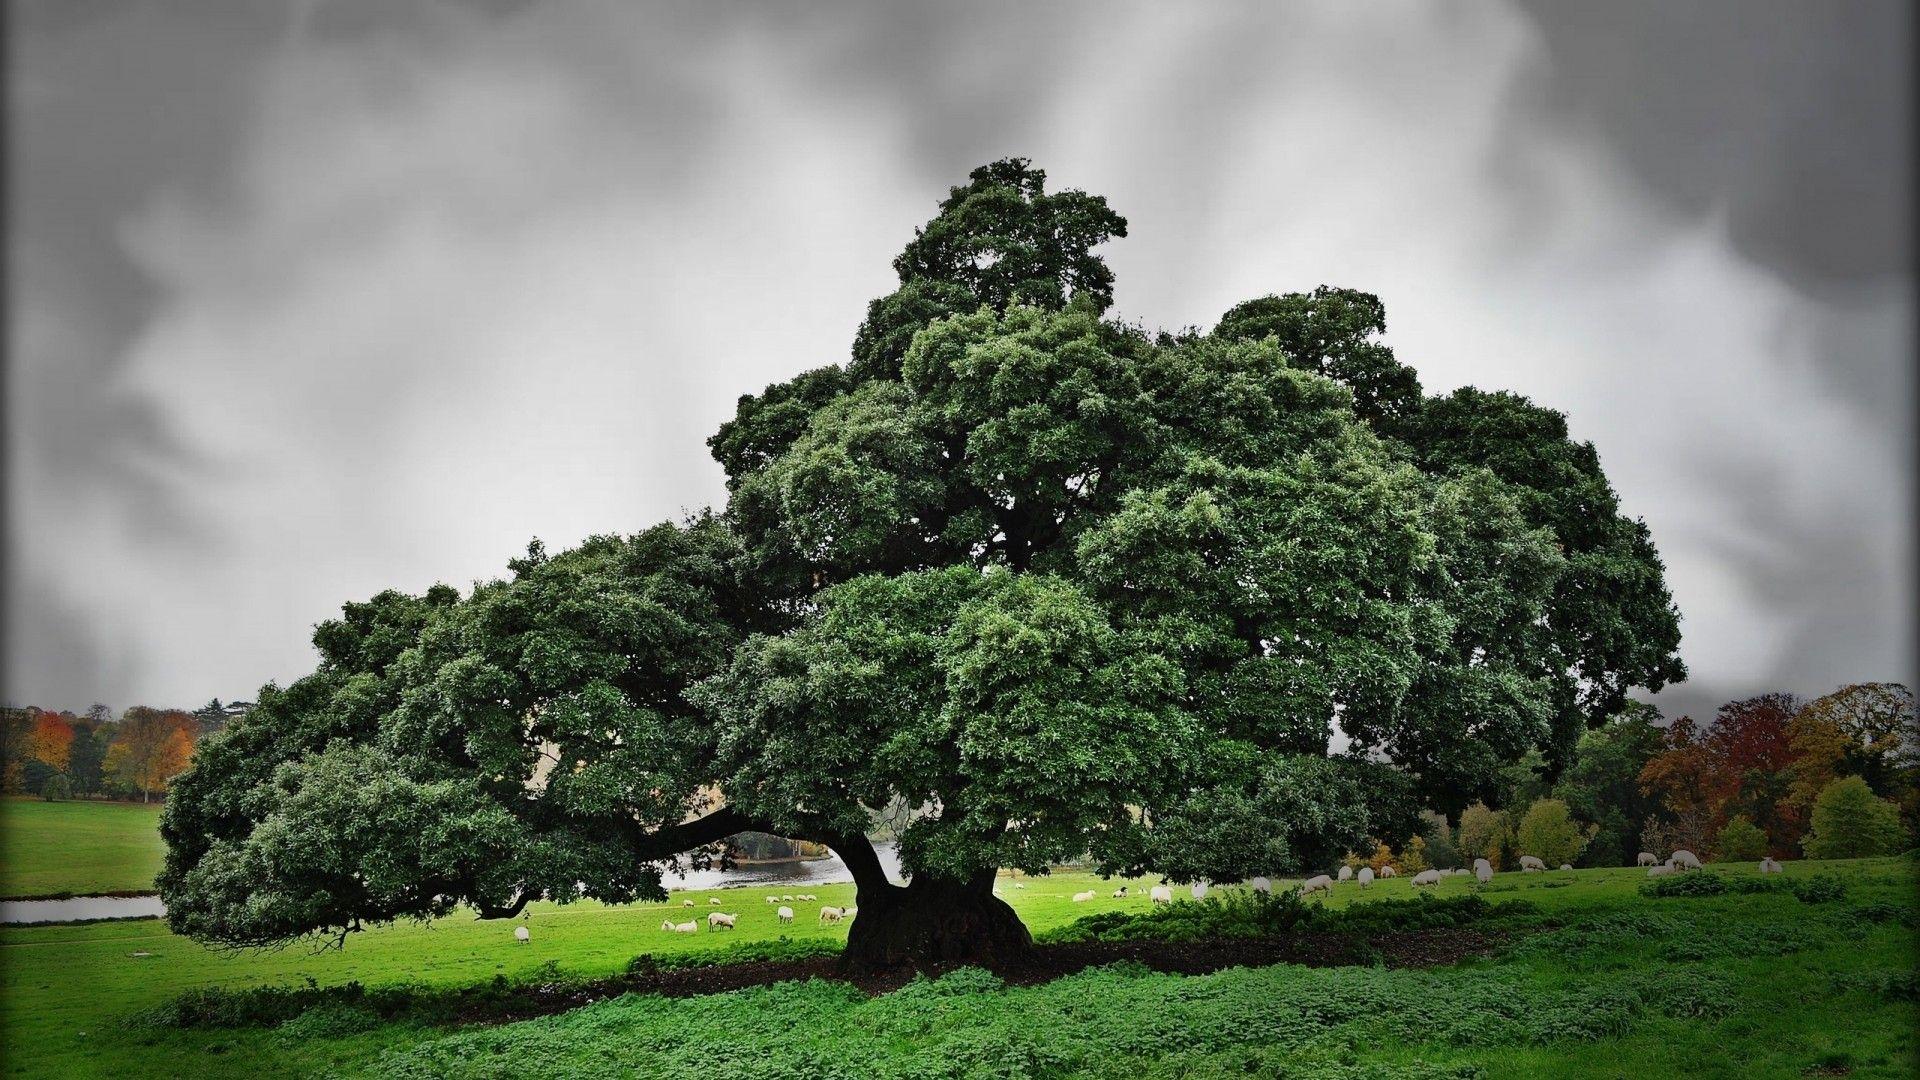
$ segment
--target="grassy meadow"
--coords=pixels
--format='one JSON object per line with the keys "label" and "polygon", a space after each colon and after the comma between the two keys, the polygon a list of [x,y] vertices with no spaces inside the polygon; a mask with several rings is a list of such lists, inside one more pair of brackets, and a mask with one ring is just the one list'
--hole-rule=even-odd
{"label": "grassy meadow", "polygon": [[[539,905],[529,911],[530,942],[516,943],[510,923],[457,918],[356,933],[342,949],[231,953],[207,950],[151,920],[0,929],[6,1076],[256,1075],[760,1077],[1297,1075],[1302,1076],[1913,1076],[1916,1064],[1914,980],[1916,862],[1901,858],[1788,865],[1789,882],[1824,874],[1844,882],[1846,896],[1809,903],[1783,888],[1754,894],[1653,898],[1639,894],[1644,872],[1631,869],[1499,875],[1488,887],[1454,876],[1425,894],[1528,900],[1534,912],[1494,956],[1436,969],[1260,967],[1185,978],[1120,964],[1029,987],[1007,987],[972,969],[871,999],[849,985],[814,980],[683,999],[629,994],[549,1017],[489,1027],[382,1021],[367,1011],[322,1004],[276,1027],[182,1027],[154,1020],[154,1009],[195,988],[319,985],[468,987],[492,981],[614,976],[638,953],[669,957],[779,942],[843,942],[845,925],[817,922],[818,904],[851,902],[851,885],[807,886],[819,900],[782,926],[762,887],[676,895],[664,906]],[[1042,935],[1095,912],[1149,910],[1145,898],[1110,899],[1111,884],[1075,873],[1001,886],[1030,927]],[[1325,903],[1334,908],[1415,894],[1405,877],[1362,888],[1343,883]],[[738,912],[739,930],[681,935],[661,931],[662,919]],[[1097,886],[1099,899],[1075,905],[1071,893]],[[1709,872],[1753,878],[1747,865]]]}
{"label": "grassy meadow", "polygon": [[33,798],[11,797],[0,800],[0,899],[153,891],[153,879],[161,868],[165,849],[157,830],[161,806],[121,802],[79,801],[48,802]]}

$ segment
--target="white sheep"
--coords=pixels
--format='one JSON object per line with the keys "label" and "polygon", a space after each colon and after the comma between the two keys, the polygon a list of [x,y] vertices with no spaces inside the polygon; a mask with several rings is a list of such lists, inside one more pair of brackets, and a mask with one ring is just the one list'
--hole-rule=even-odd
{"label": "white sheep", "polygon": [[1417,873],[1411,880],[1412,885],[1416,887],[1437,885],[1441,880],[1443,872],[1437,869],[1430,869]]}
{"label": "white sheep", "polygon": [[1343,865],[1337,870],[1337,880],[1344,882],[1350,880],[1353,876],[1353,871],[1351,867]]}
{"label": "white sheep", "polygon": [[1173,900],[1172,888],[1165,886],[1153,886],[1150,890],[1150,902],[1156,904],[1171,904]]}
{"label": "white sheep", "polygon": [[785,902],[791,902],[795,900],[795,896],[789,894],[781,895],[780,899]]}
{"label": "white sheep", "polygon": [[1781,864],[1775,860],[1770,855],[1762,859],[1759,864],[1759,872],[1763,874],[1784,872]]}
{"label": "white sheep", "polygon": [[782,905],[777,910],[777,916],[779,920],[784,923],[789,923],[793,921],[794,917],[794,912],[791,907]]}
{"label": "white sheep", "polygon": [[709,905],[720,905],[722,902],[718,897],[709,897]]}
{"label": "white sheep", "polygon": [[1253,891],[1264,894],[1270,894],[1271,890],[1271,883],[1269,879],[1263,876],[1259,876],[1252,879],[1249,884]]}
{"label": "white sheep", "polygon": [[1111,895],[1112,898],[1126,898],[1128,895],[1128,887],[1125,885],[1120,885]]}
{"label": "white sheep", "polygon": [[1479,883],[1485,884],[1491,881],[1493,873],[1489,865],[1481,865],[1475,868],[1475,877]]}
{"label": "white sheep", "polygon": [[1358,884],[1363,887],[1370,886],[1374,880],[1375,876],[1374,871],[1369,867],[1362,867],[1357,875]]}
{"label": "white sheep", "polygon": [[1653,853],[1644,851],[1637,854],[1637,866],[1653,866],[1659,864],[1661,860]]}
{"label": "white sheep", "polygon": [[1322,890],[1332,892],[1333,879],[1327,875],[1319,875],[1302,882],[1297,889],[1298,895],[1303,896]]}
{"label": "white sheep", "polygon": [[1204,899],[1208,890],[1208,882],[1203,880],[1194,882],[1191,886],[1190,890],[1192,897],[1196,900]]}
{"label": "white sheep", "polygon": [[796,899],[800,901],[813,902],[818,898],[813,894],[797,894]]}
{"label": "white sheep", "polygon": [[1392,878],[1397,876],[1397,870],[1393,865],[1388,865],[1381,868],[1379,876],[1384,879],[1387,878]]}
{"label": "white sheep", "polygon": [[690,908],[695,906],[694,901],[689,898],[682,901],[682,906],[685,907]]}
{"label": "white sheep", "polygon": [[530,932],[526,926],[519,926],[515,928],[514,936],[518,942],[525,943],[529,942],[530,936]]}
{"label": "white sheep", "polygon": [[1669,858],[1670,865],[1684,869],[1701,869],[1701,863],[1698,857],[1691,851],[1684,849],[1676,849]]}
{"label": "white sheep", "polygon": [[822,906],[819,915],[819,922],[835,922],[841,920],[845,915],[844,909],[833,906]]}
{"label": "white sheep", "polygon": [[1072,901],[1077,903],[1093,900],[1096,894],[1094,890],[1087,890],[1073,894]]}
{"label": "white sheep", "polygon": [[1670,874],[1674,872],[1674,868],[1670,863],[1652,866],[1648,870],[1648,877],[1655,877]]}
{"label": "white sheep", "polygon": [[698,932],[698,923],[691,921],[675,925],[670,919],[663,921],[662,929],[672,932],[693,934]]}
{"label": "white sheep", "polygon": [[718,912],[711,912],[707,918],[709,930],[714,930],[723,926],[730,930],[735,928],[737,915]]}
{"label": "white sheep", "polygon": [[770,895],[765,897],[764,898],[766,904],[776,904],[778,901],[778,897]]}
{"label": "white sheep", "polygon": [[1483,868],[1490,872],[1492,869],[1489,860],[1482,858],[1476,858],[1473,862],[1472,867],[1476,874]]}
{"label": "white sheep", "polygon": [[1557,868],[1561,871],[1570,871],[1573,869],[1569,863],[1563,863]]}
{"label": "white sheep", "polygon": [[1546,865],[1543,860],[1531,855],[1523,855],[1518,859],[1523,872],[1540,872],[1546,870]]}

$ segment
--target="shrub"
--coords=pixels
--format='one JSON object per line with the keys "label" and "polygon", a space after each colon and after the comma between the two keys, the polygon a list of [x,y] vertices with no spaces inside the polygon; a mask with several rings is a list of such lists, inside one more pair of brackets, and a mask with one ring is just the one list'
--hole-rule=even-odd
{"label": "shrub", "polygon": [[1714,850],[1716,859],[1727,861],[1743,861],[1758,860],[1767,853],[1767,839],[1766,834],[1744,816],[1735,816],[1726,823],[1717,835]]}
{"label": "shrub", "polygon": [[1425,839],[1420,836],[1413,836],[1404,847],[1398,860],[1400,871],[1411,876],[1427,869],[1431,866],[1428,857],[1428,847]]}
{"label": "shrub", "polygon": [[1655,898],[1716,896],[1729,892],[1727,880],[1718,874],[1702,871],[1697,871],[1647,879],[1638,886],[1641,895]]}
{"label": "shrub", "polygon": [[798,940],[782,937],[777,939],[663,955],[643,954],[632,957],[626,968],[629,975],[659,970],[682,970],[735,963],[758,962],[795,962],[840,955],[843,950],[841,944],[833,940]]}
{"label": "shrub", "polygon": [[56,773],[44,781],[40,790],[41,797],[47,801],[59,801],[70,800],[73,796],[72,782],[65,773]]}
{"label": "shrub", "polygon": [[1843,900],[1847,894],[1847,888],[1844,882],[1837,876],[1822,873],[1790,882],[1789,887],[1798,900],[1804,903],[1813,904]]}
{"label": "shrub", "polygon": [[1573,820],[1565,802],[1551,798],[1535,801],[1522,818],[1517,831],[1517,842],[1520,852],[1540,858],[1550,867],[1571,863],[1585,847],[1588,838]]}

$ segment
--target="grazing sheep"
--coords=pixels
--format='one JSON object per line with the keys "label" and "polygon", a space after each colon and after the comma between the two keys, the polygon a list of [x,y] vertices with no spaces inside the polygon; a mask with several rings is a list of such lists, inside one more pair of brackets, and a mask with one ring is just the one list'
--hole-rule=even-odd
{"label": "grazing sheep", "polygon": [[1759,864],[1759,872],[1763,874],[1784,872],[1781,864],[1775,860],[1770,855],[1762,859]]}
{"label": "grazing sheep", "polygon": [[1701,863],[1698,857],[1691,851],[1684,849],[1678,849],[1673,852],[1669,859],[1669,864],[1681,869],[1701,869]]}
{"label": "grazing sheep", "polygon": [[514,935],[517,941],[524,943],[529,942],[530,936],[530,932],[526,926],[519,926],[515,928]]}
{"label": "grazing sheep", "polygon": [[1648,868],[1648,877],[1655,877],[1670,874],[1674,872],[1674,867],[1670,864],[1662,864]]}
{"label": "grazing sheep", "polygon": [[1369,867],[1364,867],[1357,873],[1357,880],[1359,885],[1363,887],[1370,886],[1375,878],[1374,871]]}
{"label": "grazing sheep", "polygon": [[1473,861],[1472,868],[1476,873],[1484,868],[1490,872],[1492,868],[1489,860],[1482,858],[1477,858]]}
{"label": "grazing sheep", "polygon": [[1478,882],[1482,884],[1488,883],[1492,879],[1493,874],[1489,866],[1481,865],[1475,869],[1475,876]]}
{"label": "grazing sheep", "polygon": [[789,894],[781,895],[780,899],[785,902],[790,902],[796,900],[795,896]]}
{"label": "grazing sheep", "polygon": [[845,914],[842,908],[831,906],[822,906],[819,915],[819,922],[835,922],[841,920]]}
{"label": "grazing sheep", "polygon": [[1072,901],[1076,903],[1090,901],[1095,897],[1096,893],[1092,890],[1087,890],[1073,894]]}
{"label": "grazing sheep", "polygon": [[1150,902],[1157,904],[1172,904],[1173,898],[1171,887],[1161,886],[1155,886],[1150,889]]}
{"label": "grazing sheep", "polygon": [[1271,890],[1271,883],[1269,879],[1263,876],[1252,878],[1249,884],[1253,891],[1264,894],[1270,894]]}
{"label": "grazing sheep", "polygon": [[1392,878],[1397,876],[1397,870],[1392,864],[1381,868],[1379,876],[1384,879],[1387,878]]}
{"label": "grazing sheep", "polygon": [[813,894],[797,894],[796,899],[801,901],[812,902],[818,898]]}
{"label": "grazing sheep", "polygon": [[1190,890],[1192,897],[1196,900],[1204,899],[1207,893],[1208,887],[1208,883],[1204,880],[1193,883]]}
{"label": "grazing sheep", "polygon": [[672,932],[693,934],[698,932],[698,923],[691,921],[675,925],[670,919],[663,921],[662,929]]}
{"label": "grazing sheep", "polygon": [[709,897],[709,905],[720,905],[722,902],[718,897]]}
{"label": "grazing sheep", "polygon": [[1128,895],[1128,886],[1122,885],[1111,894],[1112,898],[1126,898]]}
{"label": "grazing sheep", "polygon": [[1333,883],[1333,879],[1326,875],[1320,875],[1303,881],[1297,888],[1298,895],[1305,896],[1317,891],[1324,890],[1331,893]]}
{"label": "grazing sheep", "polygon": [[794,917],[794,912],[792,908],[784,905],[777,908],[777,916],[780,921],[786,923],[792,922]]}
{"label": "grazing sheep", "polygon": [[1437,869],[1429,869],[1418,873],[1411,880],[1412,885],[1416,887],[1438,885],[1444,872]]}
{"label": "grazing sheep", "polygon": [[1652,853],[1643,851],[1637,855],[1637,866],[1651,866],[1659,864],[1660,860]]}
{"label": "grazing sheep", "polygon": [[1561,871],[1570,871],[1573,869],[1570,864],[1564,863],[1557,868]]}
{"label": "grazing sheep", "polygon": [[707,918],[709,930],[713,930],[724,927],[730,930],[735,928],[737,915],[718,912],[712,912]]}
{"label": "grazing sheep", "polygon": [[1342,865],[1337,872],[1337,880],[1344,882],[1350,880],[1353,876],[1353,871],[1351,867]]}
{"label": "grazing sheep", "polygon": [[1543,860],[1531,855],[1523,855],[1518,858],[1523,872],[1539,872],[1546,870],[1546,865]]}

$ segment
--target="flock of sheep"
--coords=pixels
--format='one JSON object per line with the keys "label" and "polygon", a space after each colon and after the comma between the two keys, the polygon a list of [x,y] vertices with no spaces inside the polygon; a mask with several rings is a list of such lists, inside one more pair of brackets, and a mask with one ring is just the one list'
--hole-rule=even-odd
{"label": "flock of sheep", "polygon": [[[1377,877],[1373,868],[1364,866],[1357,871],[1344,865],[1333,875],[1320,875],[1306,879],[1295,888],[1301,897],[1321,891],[1331,893],[1336,880],[1343,882],[1353,880],[1361,887],[1370,886]],[[1677,849],[1664,862],[1651,852],[1639,852],[1636,866],[1647,867],[1649,878],[1701,868],[1701,860],[1690,850]],[[1463,868],[1423,870],[1410,879],[1414,887],[1436,886],[1444,877],[1472,873],[1482,885],[1494,876],[1489,860],[1477,857],[1471,871]],[[795,916],[790,902],[815,902],[815,894],[781,894],[764,896],[765,904],[777,905],[776,916],[781,923],[791,923]],[[858,908],[823,905],[819,911],[819,922],[830,923],[853,918]],[[735,928],[739,915],[713,911],[705,918],[709,932]],[[691,934],[699,931],[699,921],[676,923],[670,918],[662,921],[662,931]],[[1171,904],[1174,898],[1171,886],[1151,886],[1148,896],[1152,904]],[[1543,859],[1523,854],[1519,859],[1522,872],[1531,873],[1547,870]],[[1247,883],[1256,893],[1270,893],[1273,885],[1267,877],[1254,877]],[[1781,864],[1769,856],[1759,861],[1758,870],[1763,874],[1783,872]],[[1194,900],[1205,898],[1209,885],[1203,880],[1189,887]],[[1096,889],[1074,893],[1071,898],[1076,904],[1096,899]],[[531,938],[527,926],[515,927],[515,940],[526,944]],[[1110,894],[1113,899],[1129,898],[1129,886],[1121,885]],[[1395,867],[1385,866],[1378,873],[1379,879],[1397,876]],[[682,907],[696,907],[694,899],[683,899]],[[722,905],[721,898],[709,897],[709,905]],[[1568,871],[1573,868],[1564,862],[1558,869]],[[1015,883],[1014,889],[1026,889],[1025,883]],[[994,895],[1002,894],[995,886]]]}
{"label": "flock of sheep", "polygon": [[[813,894],[781,894],[764,896],[765,903],[778,906],[775,913],[780,923],[791,923],[795,917],[794,909],[785,902],[811,902],[818,898]],[[708,932],[735,929],[740,915],[736,913],[711,912],[706,919]],[[824,905],[819,910],[819,921],[829,923],[852,918],[857,912],[857,907]],[[663,921],[661,930],[676,933],[696,933],[699,929],[698,921],[676,923],[670,918]],[[696,907],[693,899],[683,899],[682,907]],[[723,902],[716,897],[709,897],[709,905],[719,905]]]}

